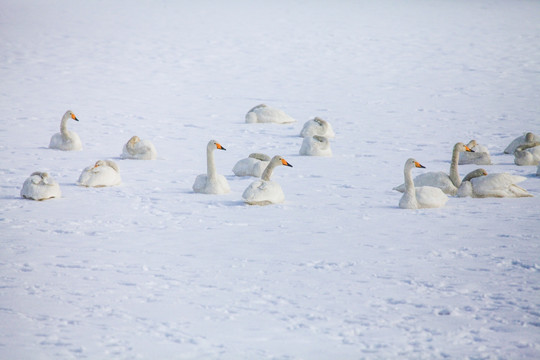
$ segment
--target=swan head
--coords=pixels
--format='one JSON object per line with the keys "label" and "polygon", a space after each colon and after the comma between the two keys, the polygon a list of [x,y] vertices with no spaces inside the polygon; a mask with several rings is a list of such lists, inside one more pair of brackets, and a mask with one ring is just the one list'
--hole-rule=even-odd
{"label": "swan head", "polygon": [[128,143],[130,146],[134,146],[136,143],[140,142],[140,138],[137,136],[132,136],[128,142]]}
{"label": "swan head", "polygon": [[70,118],[76,121],[80,121],[79,120],[71,110],[67,110],[65,114],[64,113],[64,118],[68,119]]}
{"label": "swan head", "polygon": [[417,161],[413,158],[410,158],[406,161],[405,166],[405,170],[411,169],[414,168],[424,168],[426,167],[422,165]]}
{"label": "swan head", "polygon": [[319,117],[315,117],[313,120],[321,126],[327,125],[326,124],[327,122]]}
{"label": "swan head", "polygon": [[289,163],[284,159],[284,158],[279,155],[277,155],[272,158],[272,162],[274,162],[278,164],[279,165],[287,166],[290,167],[294,167]]}
{"label": "swan head", "polygon": [[485,169],[479,168],[469,173],[463,178],[462,182],[464,183],[471,180],[473,178],[484,176],[488,175],[487,174],[487,172]]}
{"label": "swan head", "polygon": [[102,160],[99,160],[95,163],[94,168],[98,168],[97,167],[106,165],[106,162]]}
{"label": "swan head", "polygon": [[525,137],[525,141],[528,142],[532,142],[534,140],[535,136],[532,132],[527,132],[529,133],[526,133]]}
{"label": "swan head", "polygon": [[454,147],[454,151],[462,152],[466,151],[467,152],[474,152],[470,147],[460,142],[457,142]]}
{"label": "swan head", "polygon": [[469,142],[466,146],[472,149],[473,148],[476,146],[477,146],[477,141],[473,139],[474,140],[469,141]]}
{"label": "swan head", "polygon": [[211,150],[219,149],[220,150],[226,150],[220,143],[215,140],[210,140],[210,141],[207,146],[208,149]]}

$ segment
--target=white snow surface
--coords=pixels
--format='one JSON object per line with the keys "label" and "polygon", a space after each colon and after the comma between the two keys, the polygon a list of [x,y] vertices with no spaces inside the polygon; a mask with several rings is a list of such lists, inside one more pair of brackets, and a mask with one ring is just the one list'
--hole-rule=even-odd
{"label": "white snow surface", "polygon": [[[535,176],[536,167],[513,165],[513,156],[502,153],[511,140],[527,131],[540,132],[540,1],[391,1],[140,1],[2,0],[0,7],[0,175],[0,359],[539,359],[540,351],[540,178]],[[515,199],[452,198],[441,209],[399,210],[400,193],[390,190],[403,182],[404,160],[414,157],[430,171],[448,171],[453,144],[473,138],[489,147],[494,165],[484,166],[489,173],[506,172],[528,178],[520,184],[535,197]],[[253,152],[281,155],[295,167],[278,167],[271,178],[283,187],[285,203],[265,207],[244,205],[240,195],[253,179],[233,176],[232,165]],[[336,133],[332,158],[298,156],[301,124],[317,115],[330,121]],[[228,150],[216,156],[217,171],[227,177],[232,191],[225,195],[194,194],[190,188],[196,176],[206,170],[205,144],[214,137]],[[75,185],[81,170],[99,158],[117,161],[124,182],[118,187],[93,189]],[[63,198],[39,202],[21,199],[18,192],[30,173],[47,170],[60,184]],[[83,152],[65,152],[46,148],[66,109],[72,109],[80,121],[68,125],[83,141]],[[298,120],[293,124],[245,124],[245,112],[261,102],[280,108]],[[156,161],[119,160],[123,145],[134,133],[153,142],[159,154]],[[459,165],[461,177],[479,166]]]}

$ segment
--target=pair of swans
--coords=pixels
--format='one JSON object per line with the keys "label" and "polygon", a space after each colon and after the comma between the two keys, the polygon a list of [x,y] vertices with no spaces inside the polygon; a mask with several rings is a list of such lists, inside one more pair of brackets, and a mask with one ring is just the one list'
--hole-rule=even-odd
{"label": "pair of swans", "polygon": [[61,191],[58,183],[46,172],[33,172],[25,181],[20,192],[21,197],[28,199],[40,201],[49,199],[54,198],[61,198]]}
{"label": "pair of swans", "polygon": [[466,145],[474,152],[460,152],[459,157],[459,164],[462,165],[467,164],[486,165],[490,165],[492,164],[489,151],[488,151],[487,147],[478,144],[476,140],[472,140]]}
{"label": "pair of swans", "polygon": [[292,123],[296,121],[296,120],[281,110],[264,104],[261,104],[254,107],[248,111],[245,117],[245,123],[274,123],[283,124]]}
{"label": "pair of swans", "polygon": [[121,183],[121,178],[119,169],[117,165],[114,161],[108,160],[98,160],[95,164],[84,169],[81,174],[78,180],[78,185],[89,187],[100,187],[113,186],[117,185]]}
{"label": "pair of swans", "polygon": [[136,136],[132,136],[128,142],[124,145],[123,150],[121,157],[125,159],[150,160],[153,160],[157,158],[157,153],[155,148],[153,144],[148,140],[143,140]]}
{"label": "pair of swans", "polygon": [[67,151],[78,151],[82,150],[82,144],[78,134],[74,132],[67,129],[67,122],[70,120],[80,121],[71,110],[66,111],[61,120],[60,131],[52,136],[50,141],[49,148]]}

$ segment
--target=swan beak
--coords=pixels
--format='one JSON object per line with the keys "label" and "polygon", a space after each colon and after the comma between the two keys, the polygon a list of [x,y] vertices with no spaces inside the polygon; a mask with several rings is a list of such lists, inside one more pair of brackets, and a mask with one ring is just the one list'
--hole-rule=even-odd
{"label": "swan beak", "polygon": [[288,163],[285,159],[281,159],[282,165],[286,166],[293,167],[292,165]]}
{"label": "swan beak", "polygon": [[473,152],[475,151],[471,149],[467,146],[465,146],[465,150],[468,152]]}
{"label": "swan beak", "polygon": [[420,168],[426,168],[418,162],[415,161],[415,167]]}
{"label": "swan beak", "polygon": [[227,149],[223,147],[218,143],[216,143],[216,145],[217,149],[221,150],[225,150]]}
{"label": "swan beak", "polygon": [[484,170],[483,173],[484,176],[488,175],[487,171]]}
{"label": "swan beak", "polygon": [[74,120],[79,121],[76,116],[72,113],[71,114],[71,118]]}

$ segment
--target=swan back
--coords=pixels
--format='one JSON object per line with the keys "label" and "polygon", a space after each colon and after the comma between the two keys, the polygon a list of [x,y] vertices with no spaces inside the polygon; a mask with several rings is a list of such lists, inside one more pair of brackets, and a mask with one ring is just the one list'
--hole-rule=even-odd
{"label": "swan back", "polygon": [[473,139],[466,146],[475,152],[469,152],[467,151],[459,153],[459,165],[467,164],[488,165],[492,164],[488,148],[477,143],[477,141]]}
{"label": "swan back", "polygon": [[529,142],[531,143],[521,145],[517,147],[514,153],[514,163],[519,166],[536,165],[540,164],[540,142]]}
{"label": "swan back", "polygon": [[477,177],[471,179],[470,182],[472,185],[472,196],[475,197],[521,197],[531,197],[532,195],[522,188],[517,185],[519,183],[527,179],[521,176],[513,175],[506,173],[498,173],[496,174],[489,174],[485,176]]}
{"label": "swan back", "polygon": [[326,138],[331,138],[335,137],[335,134],[330,123],[316,116],[314,119],[308,121],[304,124],[300,134],[301,137],[310,137],[314,135],[318,135],[328,137]]}
{"label": "swan back", "polygon": [[232,169],[233,173],[237,176],[251,176],[260,177],[268,164],[269,164],[270,158],[268,155],[259,153],[252,153],[247,158],[239,160]]}
{"label": "swan back", "polygon": [[332,152],[328,138],[319,135],[315,135],[310,137],[305,137],[303,141],[299,153],[301,155],[314,156],[332,156]]}
{"label": "swan back", "polygon": [[471,179],[487,175],[487,172],[483,169],[480,168],[470,172],[464,177],[456,195],[459,197],[465,197],[469,196],[470,197],[474,196],[473,193],[473,189],[471,181]]}
{"label": "swan back", "polygon": [[78,185],[90,187],[100,187],[113,186],[117,185],[121,183],[121,179],[118,167],[116,163],[110,160],[98,160],[95,164],[84,169],[81,174],[78,180]]}
{"label": "swan back", "polygon": [[260,104],[251,109],[246,115],[245,118],[246,123],[278,123],[282,124],[295,122],[296,120],[291,117],[281,110],[276,108],[271,107],[264,104]]}
{"label": "swan back", "polygon": [[149,160],[153,160],[157,158],[157,152],[153,144],[148,140],[143,140],[136,136],[132,136],[124,146],[121,156],[122,158],[126,159]]}

